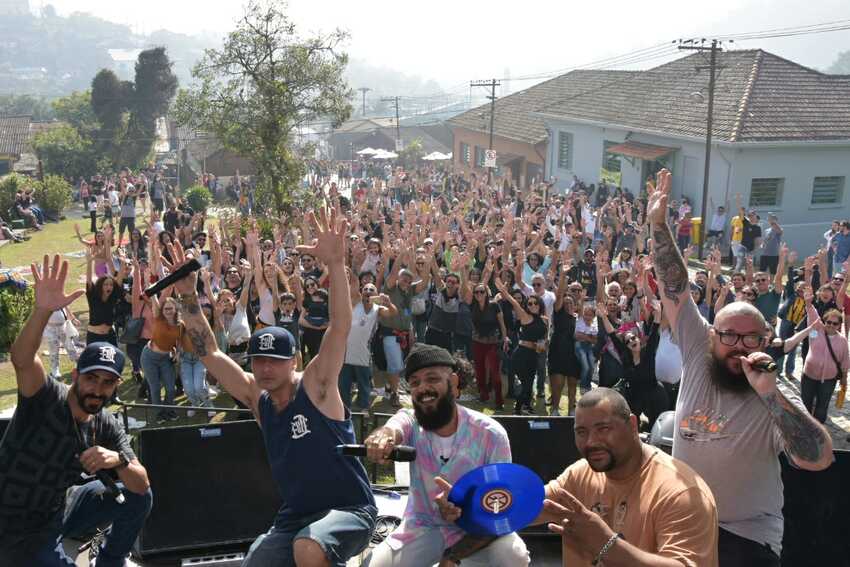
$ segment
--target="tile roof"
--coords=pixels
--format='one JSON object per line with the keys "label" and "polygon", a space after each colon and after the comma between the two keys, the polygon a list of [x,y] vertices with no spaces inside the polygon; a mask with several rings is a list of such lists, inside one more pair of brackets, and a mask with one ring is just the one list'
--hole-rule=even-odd
{"label": "tile roof", "polygon": [[29,140],[30,134],[31,115],[8,115],[6,116],[0,116],[0,155],[7,155],[20,156],[23,152]]}
{"label": "tile roof", "polygon": [[[704,138],[708,87],[707,54],[693,54],[645,71],[574,71],[496,101],[495,134],[531,144],[543,141],[547,136],[541,115],[588,120],[654,132]],[[850,75],[827,75],[761,50],[739,50],[719,52],[715,96],[713,135],[718,141],[741,142],[835,140],[850,139]],[[449,120],[450,125],[484,132],[488,129],[489,105],[484,105]]]}

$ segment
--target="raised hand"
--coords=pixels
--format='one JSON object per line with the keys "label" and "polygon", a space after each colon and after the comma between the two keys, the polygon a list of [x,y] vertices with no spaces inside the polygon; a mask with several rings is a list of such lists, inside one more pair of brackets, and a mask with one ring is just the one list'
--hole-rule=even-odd
{"label": "raised hand", "polygon": [[462,510],[457,506],[448,500],[448,496],[453,488],[452,485],[441,477],[437,476],[434,480],[440,491],[435,497],[434,500],[440,512],[442,518],[448,522],[454,522],[461,516]]}
{"label": "raised hand", "polygon": [[[168,266],[170,271],[173,272],[193,258],[192,254],[185,251],[179,242],[175,242],[167,244],[167,248],[172,258],[171,266]],[[180,294],[194,294],[197,288],[197,272],[192,272],[174,284],[174,288]]]}
{"label": "raised hand", "polygon": [[345,242],[349,228],[348,221],[344,219],[337,208],[329,210],[323,207],[320,211],[320,216],[319,220],[312,211],[307,218],[315,235],[315,245],[300,245],[296,247],[299,253],[312,255],[327,265],[344,261],[346,249]]}
{"label": "raised hand", "polygon": [[655,186],[648,182],[647,185],[648,201],[647,208],[647,217],[652,224],[661,225],[667,222],[667,208],[671,182],[671,173],[665,168],[657,173]]}
{"label": "raised hand", "polygon": [[68,270],[68,262],[60,259],[58,254],[53,257],[52,264],[47,254],[43,256],[43,264],[40,268],[36,263],[31,264],[31,270],[34,282],[35,306],[38,309],[53,311],[66,307],[86,292],[82,290],[76,290],[69,294],[65,293],[64,288]]}

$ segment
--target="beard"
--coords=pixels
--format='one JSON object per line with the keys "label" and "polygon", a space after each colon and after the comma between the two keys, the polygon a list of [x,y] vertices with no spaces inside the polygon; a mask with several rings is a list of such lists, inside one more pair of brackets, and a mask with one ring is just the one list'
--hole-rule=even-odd
{"label": "beard", "polygon": [[80,408],[87,413],[91,415],[99,413],[107,403],[107,398],[99,396],[89,395],[81,395],[76,383],[71,386],[71,391],[75,397]]}
{"label": "beard", "polygon": [[[453,393],[450,387],[445,395],[437,399],[435,406],[431,409],[426,406],[420,404],[418,399],[412,400],[415,417],[420,426],[427,431],[433,431],[442,428],[450,423],[454,415],[456,403]],[[420,398],[427,395],[436,395],[436,392],[427,392],[419,395]]]}
{"label": "beard", "polygon": [[[594,472],[608,472],[614,469],[617,465],[617,460],[613,453],[608,449],[601,447],[594,447],[590,449],[586,448],[582,455],[586,460],[588,464]],[[607,462],[601,463],[595,461],[591,461],[587,455],[592,452],[594,453],[603,452],[607,454],[608,458]]]}
{"label": "beard", "polygon": [[[751,391],[751,387],[743,371],[737,372],[730,370],[722,359],[718,359],[714,354],[709,353],[709,373],[713,383],[723,390],[735,393],[743,393]],[[745,355],[748,353],[739,353]]]}

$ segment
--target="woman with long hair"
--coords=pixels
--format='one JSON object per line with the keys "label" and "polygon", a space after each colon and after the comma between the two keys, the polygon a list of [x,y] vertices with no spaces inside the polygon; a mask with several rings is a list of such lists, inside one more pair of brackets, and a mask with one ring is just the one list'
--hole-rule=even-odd
{"label": "woman with long hair", "polygon": [[87,251],[92,257],[94,264],[94,274],[99,278],[103,276],[112,276],[115,272],[112,253],[112,246],[113,230],[110,224],[103,229],[95,232],[93,240],[88,241],[83,238],[80,232],[79,225],[75,223],[75,231],[78,240],[87,247]]}
{"label": "woman with long hair", "polygon": [[501,309],[498,304],[491,299],[489,289],[483,282],[474,286],[470,304],[471,318],[473,326],[472,347],[476,378],[481,402],[488,402],[490,398],[490,391],[494,393],[495,409],[503,410],[503,401],[499,349],[506,350],[511,346]]}
{"label": "woman with long hair", "polygon": [[315,278],[309,277],[305,279],[305,289],[299,322],[302,332],[302,353],[304,365],[308,364],[311,359],[317,355],[325,332],[329,325],[328,291],[320,288]]}
{"label": "woman with long hair", "polygon": [[133,318],[143,318],[143,324],[139,338],[136,342],[127,344],[127,353],[132,365],[134,379],[139,385],[139,397],[149,399],[147,383],[143,381],[141,358],[142,353],[152,336],[153,330],[153,315],[151,299],[142,292],[150,275],[143,262],[134,259],[133,266],[133,276],[131,302],[131,314]]}
{"label": "woman with long hair", "polygon": [[106,341],[118,347],[117,335],[114,327],[115,321],[115,307],[124,294],[122,286],[124,275],[123,265],[115,279],[110,275],[102,275],[93,282],[92,267],[94,260],[91,254],[92,250],[86,249],[86,295],[89,311],[89,320],[86,339],[86,344],[98,341]]}
{"label": "woman with long hair", "polygon": [[496,286],[502,297],[510,302],[520,325],[518,346],[512,357],[511,365],[519,377],[521,385],[521,391],[517,397],[514,411],[515,415],[533,415],[533,409],[531,405],[533,384],[537,366],[537,360],[539,345],[546,340],[548,332],[548,320],[543,314],[544,310],[542,299],[534,294],[526,299],[524,305],[516,300],[501,279],[496,279]]}
{"label": "woman with long hair", "polygon": [[[179,315],[178,302],[172,297],[166,297],[161,303],[154,295],[151,299],[153,321],[151,339],[143,349],[141,359],[145,379],[148,383],[151,403],[157,405],[162,403],[161,390],[164,385],[165,391],[164,405],[174,405],[176,390],[176,377],[174,365],[177,347],[180,343],[183,334],[183,324],[180,320]],[[160,410],[157,415],[158,422],[178,419],[177,413],[173,410]]]}

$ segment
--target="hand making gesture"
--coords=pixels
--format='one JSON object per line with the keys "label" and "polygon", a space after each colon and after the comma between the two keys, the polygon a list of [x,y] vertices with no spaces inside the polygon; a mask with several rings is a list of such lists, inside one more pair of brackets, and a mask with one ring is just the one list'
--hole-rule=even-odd
{"label": "hand making gesture", "polygon": [[668,201],[671,183],[671,173],[665,168],[658,172],[656,179],[656,183],[654,187],[649,183],[647,185],[648,198],[647,209],[647,217],[652,224],[659,225],[666,224],[667,219]]}
{"label": "hand making gesture", "polygon": [[60,260],[60,256],[56,254],[51,264],[48,255],[44,255],[43,264],[40,268],[36,263],[30,264],[34,282],[35,308],[52,311],[64,308],[84,294],[85,290],[77,290],[66,295],[64,288],[68,270],[68,261]]}
{"label": "hand making gesture", "polygon": [[315,213],[309,213],[307,219],[313,230],[315,237],[313,245],[300,245],[296,247],[297,251],[302,254],[309,254],[317,258],[326,265],[344,262],[346,247],[346,239],[350,223],[341,215],[338,208],[328,209],[323,206],[320,210],[320,216],[317,220]]}

